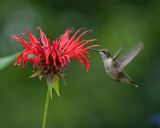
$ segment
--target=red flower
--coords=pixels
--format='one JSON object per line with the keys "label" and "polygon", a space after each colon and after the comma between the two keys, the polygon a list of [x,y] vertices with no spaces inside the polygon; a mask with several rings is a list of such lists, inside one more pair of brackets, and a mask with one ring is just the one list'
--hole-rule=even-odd
{"label": "red flower", "polygon": [[[24,67],[27,61],[33,61],[33,69],[37,65],[43,74],[45,74],[50,71],[53,70],[55,71],[53,72],[59,71],[66,66],[67,66],[67,61],[69,65],[70,63],[70,58],[77,60],[78,57],[78,59],[81,64],[86,66],[88,73],[89,67],[90,69],[89,62],[84,55],[85,54],[88,58],[89,56],[89,52],[88,54],[87,50],[98,45],[94,45],[84,48],[84,46],[88,43],[92,41],[95,41],[95,39],[89,40],[84,40],[80,41],[81,37],[88,31],[84,31],[79,37],[75,38],[76,36],[82,29],[78,29],[78,30],[69,40],[69,36],[73,31],[74,30],[69,30],[67,29],[65,33],[59,37],[59,38],[52,42],[52,46],[50,43],[50,41],[42,31],[40,27],[36,27],[38,28],[40,32],[40,37],[38,41],[28,30],[24,29],[30,40],[31,41],[27,42],[17,35],[11,35],[12,38],[21,43],[24,47],[25,48],[21,53],[16,60],[15,65],[18,63],[19,66],[21,61],[22,61],[22,67]],[[28,58],[29,54],[33,54],[33,57],[29,57]],[[22,59],[23,57],[23,61]]]}

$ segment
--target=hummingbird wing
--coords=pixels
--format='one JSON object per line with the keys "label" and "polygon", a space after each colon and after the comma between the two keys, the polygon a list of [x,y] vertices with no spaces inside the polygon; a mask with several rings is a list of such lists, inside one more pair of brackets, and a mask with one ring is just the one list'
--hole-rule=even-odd
{"label": "hummingbird wing", "polygon": [[116,59],[120,54],[124,48],[124,46],[120,48],[114,56],[113,58],[114,62]]}
{"label": "hummingbird wing", "polygon": [[143,47],[143,43],[141,42],[139,43],[134,47],[125,55],[118,60],[117,63],[118,68],[118,72],[121,72],[126,65],[140,52]]}

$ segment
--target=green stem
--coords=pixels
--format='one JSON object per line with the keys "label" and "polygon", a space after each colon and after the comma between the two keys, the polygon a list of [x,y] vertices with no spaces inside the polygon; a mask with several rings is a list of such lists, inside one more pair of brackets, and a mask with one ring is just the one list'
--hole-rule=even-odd
{"label": "green stem", "polygon": [[45,108],[44,112],[43,123],[42,128],[45,128],[46,123],[47,113],[49,101],[50,92],[49,89],[49,85],[48,88],[46,100]]}

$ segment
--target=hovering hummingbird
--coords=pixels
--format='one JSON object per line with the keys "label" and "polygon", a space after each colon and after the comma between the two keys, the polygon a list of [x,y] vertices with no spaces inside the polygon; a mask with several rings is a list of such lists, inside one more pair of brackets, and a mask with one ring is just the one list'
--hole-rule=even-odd
{"label": "hovering hummingbird", "polygon": [[106,72],[113,78],[117,81],[120,82],[122,82],[120,81],[136,86],[134,87],[138,87],[134,81],[123,71],[123,69],[136,55],[140,52],[143,47],[143,43],[141,42],[139,43],[134,47],[126,54],[119,59],[117,61],[116,59],[119,55],[123,49],[123,47],[120,48],[113,58],[111,58],[111,56],[110,52],[106,49],[105,50],[89,49],[91,50],[99,52],[102,58]]}

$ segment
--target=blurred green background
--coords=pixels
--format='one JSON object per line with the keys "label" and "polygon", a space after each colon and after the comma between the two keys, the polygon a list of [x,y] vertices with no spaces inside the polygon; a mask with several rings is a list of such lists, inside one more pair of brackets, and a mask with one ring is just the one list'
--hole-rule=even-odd
{"label": "blurred green background", "polygon": [[[11,40],[10,35],[24,32],[23,27],[27,29],[39,39],[39,32],[35,30],[37,26],[40,26],[49,39],[54,40],[66,31],[65,30],[74,26],[75,30],[85,27],[94,31],[83,37],[89,39],[95,38],[99,40],[93,44],[100,44],[99,50],[106,48],[110,50],[112,55],[123,45],[126,45],[124,53],[141,40],[144,42],[144,48],[140,53],[125,69],[126,73],[139,85],[139,88],[123,83],[118,83],[106,74],[100,55],[95,52],[90,51],[90,68],[89,72],[78,62],[71,60],[71,65],[65,69],[67,86],[66,87],[61,79],[60,84],[60,89],[61,97],[59,98],[54,91],[52,102],[50,101],[46,128],[158,128],[158,125],[152,125],[149,119],[152,115],[160,112],[160,39],[160,1],[158,0],[105,0],[49,0],[0,0],[0,57],[4,57],[23,50],[23,46],[21,44]],[[32,74],[32,67],[31,63],[27,63],[25,67],[10,65],[7,69],[0,71],[0,128],[40,128],[42,124],[43,113],[47,89],[44,77],[41,82],[36,78],[29,79],[28,77]]]}

